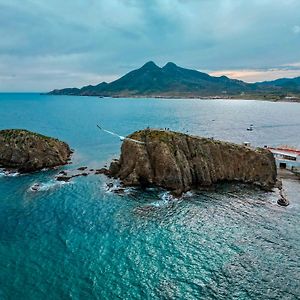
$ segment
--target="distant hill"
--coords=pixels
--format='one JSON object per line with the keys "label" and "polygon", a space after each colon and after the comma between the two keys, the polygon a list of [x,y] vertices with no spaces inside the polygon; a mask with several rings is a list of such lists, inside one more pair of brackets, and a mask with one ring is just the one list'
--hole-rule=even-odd
{"label": "distant hill", "polygon": [[300,93],[300,77],[295,77],[297,78],[283,78],[272,81],[267,81],[259,83],[256,83],[257,86],[265,88],[278,88],[287,92],[291,92]]}
{"label": "distant hill", "polygon": [[240,97],[241,95],[251,97],[277,98],[284,97],[288,92],[296,93],[300,93],[300,77],[293,79],[279,79],[274,81],[257,83],[252,84],[241,81],[242,80],[231,79],[225,76],[217,77],[211,76],[205,73],[194,70],[182,68],[171,62],[167,63],[163,68],[157,66],[154,62],[150,61],[138,69],[132,71],[120,78],[110,83],[103,82],[94,86],[90,85],[80,88],[69,88],[58,90],[53,90],[48,94],[57,95],[101,96],[104,97]]}

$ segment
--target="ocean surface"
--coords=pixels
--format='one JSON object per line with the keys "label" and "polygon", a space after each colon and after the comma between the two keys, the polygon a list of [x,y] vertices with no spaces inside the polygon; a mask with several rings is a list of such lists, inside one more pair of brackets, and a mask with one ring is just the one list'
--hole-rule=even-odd
{"label": "ocean surface", "polygon": [[[0,299],[202,299],[300,299],[300,181],[284,180],[284,186],[291,204],[287,208],[276,205],[277,195],[244,185],[222,185],[212,192],[190,192],[180,199],[171,199],[166,191],[154,189],[143,191],[136,189],[128,189],[119,195],[106,187],[111,181],[102,174],[76,178],[66,185],[53,181],[54,175],[62,169],[74,169],[81,166],[100,168],[119,156],[121,141],[98,130],[96,123],[123,136],[145,127],[165,128],[240,143],[247,141],[256,146],[273,146],[285,144],[300,147],[300,104],[229,100],[102,99],[94,97],[51,96],[35,94],[0,94],[0,129],[11,128],[25,128],[66,141],[75,151],[71,164],[54,171],[46,171],[29,175],[5,176],[0,172]],[[29,191],[30,186],[38,182],[43,188],[37,192]],[[255,125],[252,132],[245,130],[251,124]]]}

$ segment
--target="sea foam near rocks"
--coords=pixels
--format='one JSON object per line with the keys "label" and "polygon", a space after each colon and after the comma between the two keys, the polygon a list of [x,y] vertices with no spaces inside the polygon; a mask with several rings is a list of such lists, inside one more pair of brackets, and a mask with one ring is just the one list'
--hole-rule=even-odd
{"label": "sea foam near rocks", "polygon": [[30,192],[34,192],[47,191],[51,189],[57,188],[63,186],[67,184],[71,184],[71,182],[58,181],[54,180],[50,180],[50,181],[42,183],[34,183],[33,185],[29,187],[28,191]]}
{"label": "sea foam near rocks", "polygon": [[0,177],[15,177],[20,175],[20,173],[16,171],[9,171],[4,169],[0,169]]}

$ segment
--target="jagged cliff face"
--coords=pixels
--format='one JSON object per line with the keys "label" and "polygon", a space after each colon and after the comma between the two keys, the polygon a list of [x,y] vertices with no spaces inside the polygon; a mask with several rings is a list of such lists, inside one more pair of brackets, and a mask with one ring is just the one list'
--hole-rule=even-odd
{"label": "jagged cliff face", "polygon": [[48,168],[60,165],[66,164],[69,159],[72,152],[67,144],[58,140],[25,130],[12,129],[8,130],[0,130],[0,167],[17,169],[22,172],[30,172],[39,170],[43,168]]}
{"label": "jagged cliff face", "polygon": [[111,171],[112,175],[121,179],[125,185],[142,185],[153,184],[171,190],[176,194],[180,194],[193,188],[197,188],[227,181],[236,181],[256,184],[265,189],[270,189],[275,185],[277,175],[275,161],[272,153],[264,149],[253,150],[249,148],[235,144],[197,137],[175,132],[155,130],[149,130],[148,129],[133,133],[130,138],[142,141],[146,144],[139,144],[126,140],[123,142],[120,160],[116,161],[111,164]]}

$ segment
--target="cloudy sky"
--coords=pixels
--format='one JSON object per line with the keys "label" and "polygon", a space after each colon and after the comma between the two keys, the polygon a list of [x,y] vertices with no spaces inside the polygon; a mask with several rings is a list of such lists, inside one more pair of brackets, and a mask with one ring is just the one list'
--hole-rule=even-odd
{"label": "cloudy sky", "polygon": [[131,70],[139,67],[147,61],[152,60],[161,66],[171,60],[181,66],[200,70],[218,76],[223,74],[251,82],[283,77],[291,77],[300,76],[300,0],[63,0],[0,0],[0,91],[45,91],[57,88],[79,86],[98,83],[102,81],[110,81]]}

